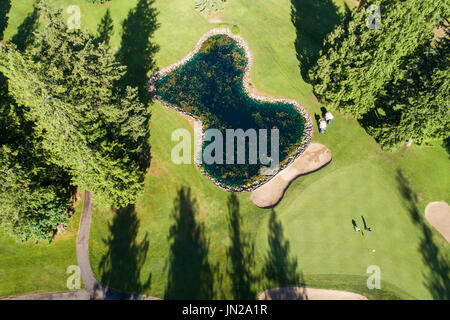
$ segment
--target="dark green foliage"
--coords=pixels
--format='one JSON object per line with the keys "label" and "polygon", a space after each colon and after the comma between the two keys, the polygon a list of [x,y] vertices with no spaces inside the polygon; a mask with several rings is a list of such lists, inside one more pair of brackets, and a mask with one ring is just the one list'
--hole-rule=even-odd
{"label": "dark green foliage", "polygon": [[450,81],[449,70],[450,72],[449,46],[448,39],[442,38],[438,42],[436,47],[429,46],[418,48],[417,53],[408,59],[405,65],[404,77],[396,82],[391,82],[386,85],[384,94],[379,96],[377,103],[379,108],[365,114],[361,120],[367,131],[385,147],[398,146],[411,138],[419,144],[430,139],[437,139],[442,140],[450,136],[450,116],[449,103]]}
{"label": "dark green foliage", "polygon": [[[157,82],[156,86],[158,95],[164,100],[192,114],[203,122],[204,130],[211,128],[221,130],[224,138],[224,164],[204,164],[205,170],[220,181],[232,186],[242,185],[254,181],[259,176],[260,162],[253,164],[225,164],[225,129],[267,129],[269,138],[268,148],[270,152],[270,129],[280,129],[280,162],[291,152],[294,145],[301,140],[303,132],[303,120],[301,116],[292,105],[283,103],[264,103],[249,98],[244,92],[242,83],[243,75],[246,63],[244,54],[232,39],[224,35],[210,37],[203,45],[199,53],[189,62]],[[205,142],[204,148],[210,143]]]}
{"label": "dark green foliage", "polygon": [[36,131],[43,139],[43,147],[49,154],[48,161],[69,171],[72,177],[72,183],[94,193],[97,204],[124,206],[135,201],[137,195],[141,190],[146,164],[141,162],[143,152],[148,151],[145,147],[147,143],[149,114],[145,106],[139,102],[136,89],[127,87],[117,91],[115,85],[124,74],[124,67],[119,65],[103,45],[95,46],[92,37],[83,31],[70,32],[64,22],[61,11],[54,12],[44,3],[39,3],[44,26],[43,31],[37,35],[36,45],[24,54],[17,51],[13,47],[0,59],[0,69],[8,78],[11,93],[20,106],[23,106],[26,120],[35,122]]}
{"label": "dark green foliage", "polygon": [[[337,7],[332,0],[291,0],[291,19],[296,29],[297,36],[295,43],[296,50],[302,76],[304,80],[309,80],[308,73],[315,65],[320,55],[320,51],[327,36],[344,18]],[[351,9],[345,6],[347,12]]]}
{"label": "dark green foliage", "polygon": [[75,190],[70,184],[70,176],[61,168],[47,161],[48,153],[43,149],[41,140],[36,133],[32,122],[25,120],[23,109],[18,107],[12,98],[8,96],[6,79],[0,74],[1,89],[0,96],[0,226],[9,234],[20,241],[33,240],[50,240],[54,234],[58,225],[67,225],[71,206],[71,198]]}
{"label": "dark green foliage", "polygon": [[357,118],[371,135],[386,149],[397,147],[410,139],[414,139],[418,143],[432,139],[441,139],[447,136],[449,132],[450,120],[448,108],[450,75],[449,69],[448,40],[441,39],[438,45],[434,47],[434,28],[449,16],[449,9],[440,1],[413,0],[400,2],[396,1],[379,0],[373,2],[381,8],[381,30],[369,29],[366,25],[368,14],[363,5],[353,11],[350,18],[341,25],[329,36],[325,45],[326,49],[317,63],[317,67],[309,73],[316,95],[331,108],[351,113]]}

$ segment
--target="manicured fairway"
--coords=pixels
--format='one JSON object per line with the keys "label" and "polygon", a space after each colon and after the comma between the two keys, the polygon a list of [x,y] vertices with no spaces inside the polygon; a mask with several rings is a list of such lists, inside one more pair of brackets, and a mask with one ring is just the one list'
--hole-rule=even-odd
{"label": "manicured fairway", "polygon": [[0,297],[4,297],[22,295],[25,293],[41,293],[63,291],[68,291],[67,284],[67,278],[71,275],[66,273],[67,267],[77,264],[75,246],[82,205],[82,201],[80,201],[65,233],[56,237],[51,244],[43,243],[37,245],[33,243],[20,244],[11,238],[3,234],[0,234]]}
{"label": "manicured fairway", "polygon": [[[318,135],[316,126],[313,140],[327,146],[333,153],[333,161],[322,170],[298,179],[289,187],[284,198],[275,209],[277,220],[282,224],[275,237],[283,236],[289,243],[288,256],[298,258],[298,270],[304,273],[306,284],[315,287],[354,291],[372,298],[445,298],[443,289],[448,277],[450,250],[446,241],[425,222],[415,219],[415,208],[404,196],[408,194],[417,193],[417,209],[420,216],[428,202],[443,200],[449,202],[450,176],[449,156],[445,149],[438,145],[411,148],[391,153],[382,152],[370,136],[351,117],[335,114],[335,120],[324,135]],[[146,178],[145,190],[135,206],[135,213],[123,220],[115,219],[113,211],[95,211],[91,230],[90,253],[92,268],[99,279],[108,272],[116,277],[109,285],[163,298],[171,265],[170,243],[177,235],[170,228],[175,224],[172,214],[179,187],[190,187],[192,196],[196,199],[195,217],[204,227],[203,238],[209,241],[209,250],[205,253],[211,265],[221,270],[227,267],[227,249],[232,243],[228,230],[227,201],[229,194],[217,188],[192,165],[175,165],[170,159],[172,147],[177,143],[170,140],[173,130],[183,127],[193,131],[188,121],[179,114],[156,103],[150,106],[152,112],[151,129],[152,164]],[[296,31],[291,21],[289,1],[270,0],[258,1],[229,0],[220,18],[223,22],[238,25],[253,54],[252,82],[258,90],[272,96],[292,98],[302,103],[312,116],[319,114],[321,105],[316,101],[309,85],[301,79],[295,49]],[[37,247],[14,244],[9,240],[0,239],[0,296],[23,293],[65,290],[65,267],[75,261],[75,239],[72,238]],[[195,11],[193,1],[181,0],[158,0],[156,4],[160,26],[153,40],[161,47],[156,56],[157,66],[161,68],[179,60],[190,51],[203,33],[216,26]],[[241,232],[249,234],[250,240],[256,241],[255,262],[247,267],[259,273],[265,262],[268,246],[267,238],[273,233],[268,227],[270,211],[256,208],[251,202],[249,193],[238,196],[242,218]],[[80,5],[82,12],[82,24],[93,32],[108,6],[116,27],[112,40],[112,49],[120,47],[120,24],[137,0],[115,0],[103,6],[89,5],[83,0],[50,1],[62,5]],[[13,36],[19,23],[31,9],[31,0],[13,0],[7,37]],[[366,289],[366,270],[369,265],[377,265],[381,268],[382,292]],[[361,228],[361,214],[373,229],[371,233],[362,235],[353,231],[351,220],[356,219]],[[222,287],[225,297],[231,297],[230,281],[214,279],[214,288]],[[114,270],[106,270],[100,266],[103,256],[113,261]],[[47,278],[41,276],[37,261],[47,267]],[[151,273],[150,287],[142,286]],[[409,184],[410,192],[405,192],[405,184]],[[403,193],[399,187],[399,180],[403,185]],[[186,271],[191,267],[186,260]]]}

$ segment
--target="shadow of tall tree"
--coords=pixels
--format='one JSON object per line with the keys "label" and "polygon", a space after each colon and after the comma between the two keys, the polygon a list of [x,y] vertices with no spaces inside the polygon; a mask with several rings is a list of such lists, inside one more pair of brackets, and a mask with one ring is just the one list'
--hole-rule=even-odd
{"label": "shadow of tall tree", "polygon": [[113,21],[111,16],[110,9],[108,8],[105,13],[105,14],[102,18],[97,28],[97,33],[94,39],[94,44],[98,45],[102,43],[108,48],[110,47],[110,40],[114,32],[114,28]]}
{"label": "shadow of tall tree", "polygon": [[447,152],[450,158],[450,136],[446,137],[443,141],[443,145]]}
{"label": "shadow of tall tree", "polygon": [[192,198],[190,188],[181,187],[178,192],[174,204],[172,215],[174,222],[170,229],[169,234],[170,248],[168,274],[168,281],[164,296],[165,299],[210,299],[214,298],[213,282],[214,280],[214,268],[208,260],[209,244],[205,237],[204,224],[196,221],[195,215],[197,210],[196,200]]}
{"label": "shadow of tall tree", "polygon": [[148,79],[147,74],[155,69],[154,55],[159,51],[159,46],[151,41],[154,33],[159,27],[157,20],[158,11],[152,7],[155,0],[139,0],[136,7],[131,10],[122,25],[123,31],[120,49],[117,54],[117,58],[120,63],[127,67],[126,73],[120,83],[120,87],[130,86],[138,88],[141,101],[148,102],[149,97],[146,86]]}
{"label": "shadow of tall tree", "polygon": [[33,8],[33,11],[28,14],[18,28],[16,34],[12,37],[11,42],[17,46],[20,51],[24,51],[34,43],[35,39],[35,32],[39,26],[39,11],[35,4]]}
{"label": "shadow of tall tree", "polygon": [[434,299],[449,300],[450,298],[450,260],[446,254],[440,250],[439,246],[435,242],[432,231],[424,219],[417,206],[417,196],[411,189],[408,181],[404,176],[401,170],[398,168],[396,178],[398,183],[398,187],[410,214],[411,219],[419,228],[422,233],[419,248],[421,254],[424,262],[429,268],[428,272],[423,272],[425,280],[425,285]]}
{"label": "shadow of tall tree", "polygon": [[256,292],[253,286],[256,284],[257,278],[253,272],[255,267],[254,252],[254,242],[251,241],[249,235],[241,229],[242,222],[242,218],[240,214],[239,203],[236,194],[231,194],[228,199],[228,227],[231,244],[227,251],[227,257],[229,260],[229,266],[227,269],[227,274],[231,282],[231,287],[232,299],[256,299]]}
{"label": "shadow of tall tree", "polygon": [[[302,76],[305,81],[309,81],[308,72],[315,66],[327,36],[343,19],[343,15],[339,11],[339,9],[332,0],[291,0],[291,20],[296,29],[296,37],[295,46],[300,67],[300,71]],[[348,13],[351,10],[345,5],[346,12]]]}
{"label": "shadow of tall tree", "polygon": [[[290,252],[290,243],[284,236],[283,228],[281,223],[277,218],[276,213],[272,208],[269,223],[269,232],[268,239],[269,249],[264,261],[262,272],[265,282],[264,286],[268,289],[279,288],[285,287],[282,293],[275,291],[265,293],[272,299],[298,299],[303,300],[307,299],[306,291],[304,290],[305,284],[303,273],[299,271],[297,258],[292,256]],[[299,287],[304,289],[298,291],[293,287]]]}
{"label": "shadow of tall tree", "polygon": [[2,40],[4,35],[4,31],[5,31],[8,25],[8,21],[9,19],[8,15],[11,8],[11,0],[1,0],[0,3],[0,40]]}
{"label": "shadow of tall tree", "polygon": [[[158,11],[153,7],[155,0],[139,0],[136,6],[130,10],[127,17],[122,23],[122,27],[121,46],[116,55],[117,62],[126,67],[126,71],[123,77],[116,83],[115,90],[118,92],[125,92],[128,87],[137,88],[139,100],[146,105],[151,100],[147,90],[148,73],[154,70],[156,65],[154,60],[154,56],[159,49],[158,45],[152,42],[153,34],[159,27],[157,20]],[[149,168],[151,160],[150,146],[149,143],[150,133],[149,130],[142,146],[142,151],[138,154],[136,159],[141,171],[145,171]],[[106,14],[98,29],[98,34],[100,38],[107,38],[112,26]],[[150,116],[143,126],[149,127]]]}
{"label": "shadow of tall tree", "polygon": [[[109,225],[109,237],[103,240],[107,246],[108,250],[99,263],[101,278],[101,283],[105,286],[111,288],[109,296],[118,296],[112,288],[122,291],[138,294],[143,292],[150,287],[151,281],[151,274],[149,274],[147,280],[141,281],[141,270],[146,260],[149,248],[148,234],[146,233],[143,239],[139,242],[137,238],[140,223],[135,211],[134,204],[130,206],[117,210],[114,219]],[[121,297],[124,299],[132,297]]]}

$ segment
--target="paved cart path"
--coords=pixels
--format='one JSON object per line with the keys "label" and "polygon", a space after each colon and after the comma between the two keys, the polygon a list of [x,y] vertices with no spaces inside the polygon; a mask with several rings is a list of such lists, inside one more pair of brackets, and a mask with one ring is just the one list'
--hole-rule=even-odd
{"label": "paved cart path", "polygon": [[11,300],[158,300],[158,298],[142,296],[134,294],[122,292],[114,289],[103,286],[96,278],[90,265],[89,256],[89,243],[90,227],[93,208],[92,193],[86,190],[80,225],[78,233],[76,250],[77,256],[77,263],[80,268],[81,278],[85,286],[84,290],[61,292],[37,294],[22,296],[11,298]]}

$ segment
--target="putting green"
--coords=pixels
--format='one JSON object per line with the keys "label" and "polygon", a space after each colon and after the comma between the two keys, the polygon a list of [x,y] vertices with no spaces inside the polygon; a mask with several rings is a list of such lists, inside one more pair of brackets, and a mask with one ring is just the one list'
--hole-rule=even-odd
{"label": "putting green", "polygon": [[[284,228],[285,235],[291,244],[291,253],[298,258],[300,269],[307,274],[341,274],[365,276],[363,282],[370,275],[365,273],[369,265],[378,265],[381,270],[381,279],[397,286],[417,298],[431,298],[425,288],[416,285],[424,281],[423,274],[427,269],[417,252],[421,235],[411,219],[395,186],[395,177],[389,172],[367,160],[334,171],[319,178],[303,191],[289,193],[289,203],[283,203],[275,209]],[[257,244],[260,251],[266,251],[267,228],[263,223],[259,231]],[[352,225],[352,218],[364,232],[364,227],[361,216],[365,218],[367,225],[373,228],[372,232],[365,231],[363,235],[354,231]],[[301,177],[295,182],[301,184]]]}

